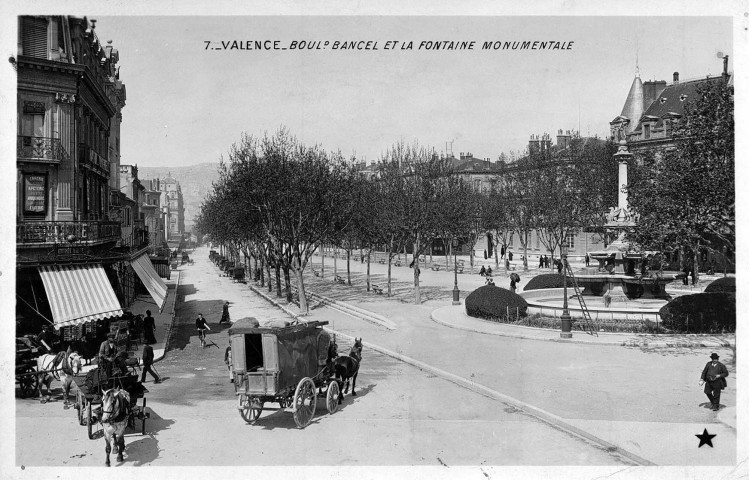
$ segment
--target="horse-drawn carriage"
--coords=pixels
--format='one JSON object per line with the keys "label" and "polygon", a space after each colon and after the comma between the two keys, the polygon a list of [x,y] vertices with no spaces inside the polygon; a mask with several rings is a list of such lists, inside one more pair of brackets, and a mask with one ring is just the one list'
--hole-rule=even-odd
{"label": "horse-drawn carriage", "polygon": [[[97,424],[101,425],[104,410],[103,405],[105,394],[111,390],[122,390],[126,392],[129,403],[123,406],[124,410],[122,414],[129,428],[135,429],[135,419],[141,420],[141,434],[145,435],[146,427],[146,419],[150,416],[146,411],[146,400],[145,395],[148,391],[139,380],[134,359],[126,359],[119,357],[115,362],[112,375],[107,375],[104,368],[100,366],[82,375],[73,375],[73,381],[77,387],[75,408],[77,409],[79,425],[87,425],[89,439],[97,438]],[[138,398],[143,398],[142,406],[137,406]]]}
{"label": "horse-drawn carriage", "polygon": [[[358,359],[355,355],[337,358],[336,344],[322,327],[329,322],[317,321],[287,326],[269,326],[259,327],[256,318],[243,318],[234,323],[229,330],[231,345],[231,365],[240,414],[245,421],[252,424],[257,421],[266,403],[273,402],[278,403],[281,409],[290,408],[297,427],[304,428],[311,422],[316,409],[318,396],[323,397],[325,406],[330,413],[336,412],[342,397],[339,381],[344,381],[353,376],[354,387],[360,359],[361,343],[359,342]],[[340,369],[337,363],[341,359],[348,359],[341,362]],[[346,369],[344,363],[353,365]]]}
{"label": "horse-drawn carriage", "polygon": [[29,337],[17,337],[16,342],[15,379],[19,386],[19,395],[22,399],[34,395],[37,391],[38,386],[37,363],[37,357],[39,356],[40,350]]}

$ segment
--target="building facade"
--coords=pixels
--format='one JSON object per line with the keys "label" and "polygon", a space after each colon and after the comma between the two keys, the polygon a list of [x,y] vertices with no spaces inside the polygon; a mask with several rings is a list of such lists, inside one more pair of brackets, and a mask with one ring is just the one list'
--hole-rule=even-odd
{"label": "building facade", "polygon": [[179,182],[169,175],[159,182],[159,189],[166,194],[166,205],[168,208],[168,219],[167,228],[168,236],[167,241],[178,241],[183,238],[185,231],[185,221],[184,214],[185,210],[183,196]]}

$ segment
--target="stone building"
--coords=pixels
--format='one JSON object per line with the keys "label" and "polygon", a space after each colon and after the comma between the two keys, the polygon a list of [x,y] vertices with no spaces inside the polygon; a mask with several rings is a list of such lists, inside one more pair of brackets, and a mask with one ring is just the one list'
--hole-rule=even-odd
{"label": "stone building", "polygon": [[167,225],[168,237],[167,241],[177,242],[181,240],[185,232],[184,201],[180,184],[176,179],[169,175],[158,183],[160,191],[165,192],[168,209],[168,223]]}
{"label": "stone building", "polygon": [[19,16],[18,21],[18,55],[11,60],[17,71],[17,125],[16,326],[18,334],[33,333],[48,323],[65,332],[66,339],[80,339],[96,333],[98,324],[121,315],[135,294],[134,280],[129,294],[125,290],[129,271],[138,263],[139,276],[150,274],[141,255],[146,252],[141,242],[123,246],[119,184],[120,137],[119,128],[125,103],[125,87],[119,78],[119,55],[110,42],[104,47],[96,32],[96,20],[72,16]]}

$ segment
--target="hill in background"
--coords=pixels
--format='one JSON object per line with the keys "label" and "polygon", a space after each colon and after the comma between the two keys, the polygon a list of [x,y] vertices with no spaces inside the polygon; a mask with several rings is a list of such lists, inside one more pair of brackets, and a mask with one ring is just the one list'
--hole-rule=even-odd
{"label": "hill in background", "polygon": [[190,232],[195,217],[199,214],[201,204],[205,196],[211,191],[213,182],[218,180],[218,163],[202,163],[195,165],[180,167],[138,167],[138,175],[141,180],[147,179],[164,178],[170,175],[178,181],[182,190],[185,209],[185,229]]}

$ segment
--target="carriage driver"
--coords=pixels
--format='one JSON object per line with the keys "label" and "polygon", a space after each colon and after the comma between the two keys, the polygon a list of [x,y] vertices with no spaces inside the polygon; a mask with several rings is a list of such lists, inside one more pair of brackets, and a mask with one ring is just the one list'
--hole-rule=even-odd
{"label": "carriage driver", "polygon": [[106,373],[108,377],[112,375],[114,360],[118,352],[114,333],[109,333],[107,336],[107,340],[101,343],[99,350],[99,363]]}

